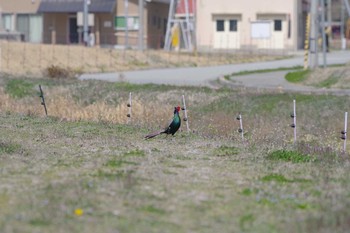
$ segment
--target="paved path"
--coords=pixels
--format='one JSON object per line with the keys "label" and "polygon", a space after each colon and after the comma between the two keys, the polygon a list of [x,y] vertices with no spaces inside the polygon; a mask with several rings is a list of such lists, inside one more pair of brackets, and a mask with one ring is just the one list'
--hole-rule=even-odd
{"label": "paved path", "polygon": [[243,88],[253,88],[263,90],[274,90],[282,92],[288,92],[311,93],[325,94],[342,95],[350,95],[350,89],[340,89],[318,88],[314,87],[295,84],[287,82],[284,77],[289,71],[279,71],[277,72],[254,74],[249,75],[235,76],[231,77],[230,81],[228,81],[223,78],[220,79],[223,85],[227,85],[232,87]]}
{"label": "paved path", "polygon": [[[245,71],[265,69],[274,69],[284,67],[284,68],[288,67],[303,66],[304,57],[300,55],[290,58],[281,60],[262,62],[249,63],[226,65],[207,67],[175,68],[161,69],[143,70],[111,73],[91,74],[84,74],[78,78],[84,80],[92,79],[110,81],[110,82],[125,81],[137,84],[151,83],[160,84],[183,85],[208,86],[212,82],[225,75]],[[284,81],[284,74],[287,72],[272,72],[274,73],[257,74],[241,77],[235,77],[234,80],[237,80],[241,85],[250,87],[275,88],[280,86],[285,89],[298,89],[302,88],[301,86],[290,84]],[[343,64],[350,61],[350,51],[335,51],[328,54],[327,59],[327,64]],[[320,56],[319,63],[322,64],[322,56]]]}

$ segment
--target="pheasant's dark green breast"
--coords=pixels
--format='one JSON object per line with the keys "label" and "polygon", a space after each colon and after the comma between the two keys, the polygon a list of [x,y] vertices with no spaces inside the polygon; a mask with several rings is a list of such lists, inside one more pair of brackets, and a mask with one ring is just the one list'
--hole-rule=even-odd
{"label": "pheasant's dark green breast", "polygon": [[171,123],[168,127],[166,131],[167,134],[170,134],[174,135],[180,127],[181,125],[181,119],[178,112],[177,111],[174,115],[173,119]]}

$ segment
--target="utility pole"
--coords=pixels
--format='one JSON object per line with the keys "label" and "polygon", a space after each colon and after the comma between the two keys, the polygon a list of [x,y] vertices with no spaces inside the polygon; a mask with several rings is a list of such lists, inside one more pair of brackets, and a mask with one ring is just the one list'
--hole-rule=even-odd
{"label": "utility pole", "polygon": [[[326,54],[326,49],[329,49],[327,48],[326,47],[326,36],[325,29],[326,25],[325,20],[325,0],[321,0],[321,16],[322,24],[321,22],[322,28],[322,43],[323,61],[323,67],[325,68],[327,67]],[[330,24],[329,18],[328,17],[328,21],[327,28]],[[330,7],[329,5],[328,8]],[[329,42],[328,44],[329,47]],[[328,40],[329,41],[329,37]]]}
{"label": "utility pole", "polygon": [[139,50],[143,51],[144,47],[144,29],[144,0],[139,0],[139,27],[138,40],[138,44]]}
{"label": "utility pole", "polygon": [[344,2],[349,16],[350,16],[350,5],[348,1],[349,0],[345,0],[342,2]]}
{"label": "utility pole", "polygon": [[345,20],[345,10],[344,12],[345,8],[344,1],[342,1],[341,8],[341,23],[340,27],[341,33],[340,31],[341,37],[341,46],[342,50],[345,50],[346,48],[345,30],[344,28]]}
{"label": "utility pole", "polygon": [[319,26],[317,10],[318,12],[318,0],[312,0],[311,3],[310,16],[311,14],[311,21],[310,40],[310,61],[309,59],[310,65],[308,66],[312,69],[315,69],[318,65],[318,32]]}
{"label": "utility pole", "polygon": [[124,0],[124,9],[125,25],[125,48],[126,50],[129,46],[128,37],[128,30],[129,32],[128,25],[128,0]]}
{"label": "utility pole", "polygon": [[[327,0],[327,5],[326,3],[327,7],[327,22],[330,23],[332,22],[332,2],[331,0]],[[330,25],[329,23],[328,25]]]}
{"label": "utility pole", "polygon": [[90,4],[90,0],[84,0],[83,15],[83,39],[86,47],[87,45],[88,47],[88,5]]}

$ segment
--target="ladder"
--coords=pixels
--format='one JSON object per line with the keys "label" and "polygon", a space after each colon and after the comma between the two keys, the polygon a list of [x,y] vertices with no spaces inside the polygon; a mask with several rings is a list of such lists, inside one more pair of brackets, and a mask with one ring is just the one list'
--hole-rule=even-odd
{"label": "ladder", "polygon": [[349,16],[350,16],[350,5],[348,1],[349,0],[344,0],[345,5]]}
{"label": "ladder", "polygon": [[[195,42],[195,26],[194,7],[194,5],[192,9],[193,9],[192,15],[189,11],[189,0],[176,0],[171,0],[170,5],[166,32],[164,48],[167,52],[171,50],[171,44],[173,36],[172,28],[177,24],[179,27],[185,49],[189,51],[192,51],[194,46],[193,45]],[[180,1],[184,2],[185,10],[185,16],[184,18],[176,17],[176,11],[179,5]],[[193,4],[194,0],[192,0]]]}

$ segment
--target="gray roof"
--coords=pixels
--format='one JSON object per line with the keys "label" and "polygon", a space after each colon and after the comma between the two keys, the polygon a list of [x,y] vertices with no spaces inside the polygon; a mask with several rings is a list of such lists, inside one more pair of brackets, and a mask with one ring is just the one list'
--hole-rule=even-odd
{"label": "gray roof", "polygon": [[[83,10],[83,6],[84,0],[42,0],[39,7],[38,12],[44,13],[48,12],[53,13],[53,12],[60,13],[65,13],[82,12]],[[116,2],[116,0],[89,0],[92,2],[89,6],[89,12],[97,13],[100,12],[113,12],[115,8]]]}

